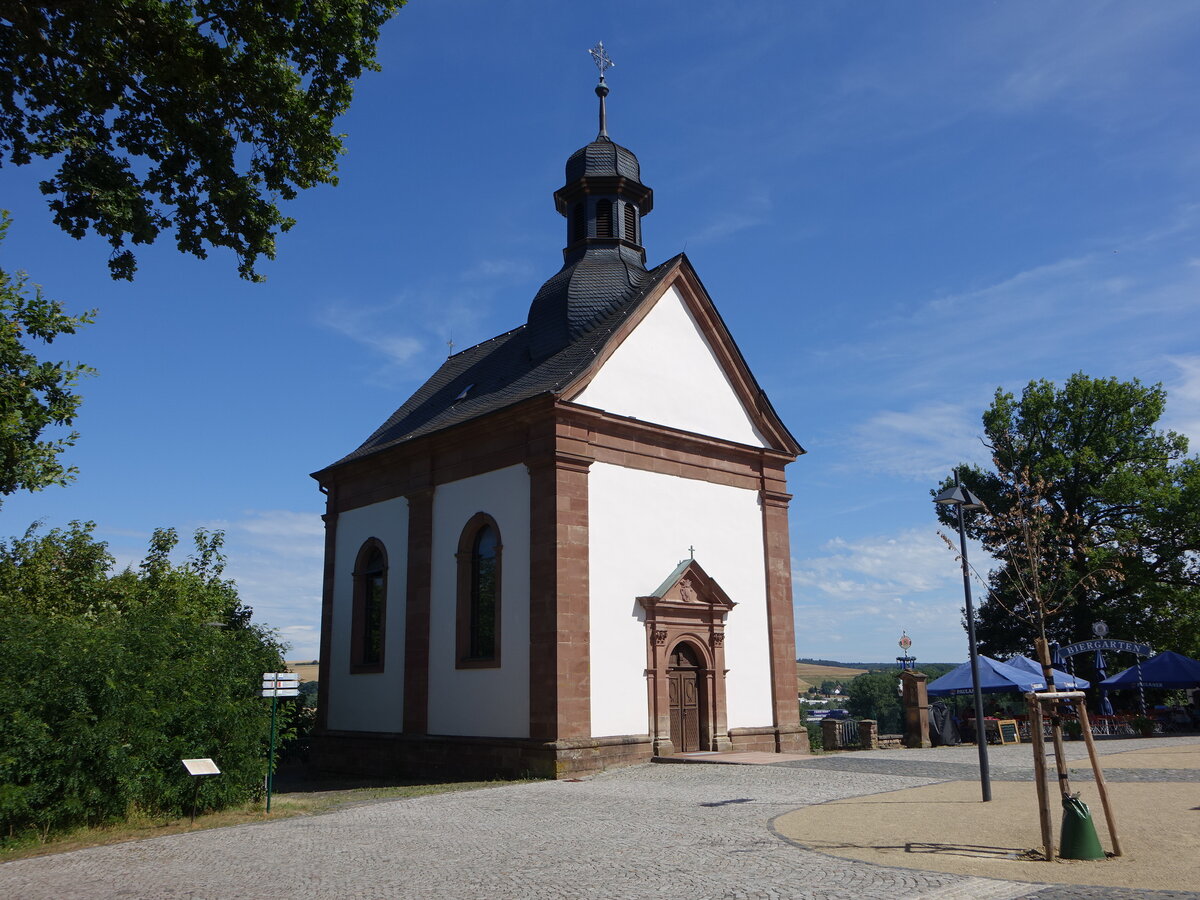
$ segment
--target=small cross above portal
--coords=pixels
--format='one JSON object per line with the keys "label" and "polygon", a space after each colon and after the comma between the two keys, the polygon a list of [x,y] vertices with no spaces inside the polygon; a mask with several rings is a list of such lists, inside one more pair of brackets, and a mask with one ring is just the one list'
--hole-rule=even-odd
{"label": "small cross above portal", "polygon": [[694,560],[694,546],[689,546],[688,550],[689,548],[690,559]]}
{"label": "small cross above portal", "polygon": [[603,42],[601,40],[597,45],[588,51],[592,57],[600,73],[600,81],[604,80],[606,70],[615,66],[615,64],[608,56],[604,48]]}

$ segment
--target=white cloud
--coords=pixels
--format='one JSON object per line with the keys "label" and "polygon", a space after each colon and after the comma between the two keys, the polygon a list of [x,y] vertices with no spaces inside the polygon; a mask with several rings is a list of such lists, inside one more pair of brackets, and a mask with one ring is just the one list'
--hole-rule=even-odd
{"label": "white cloud", "polygon": [[[957,659],[963,651],[961,571],[956,556],[930,527],[906,529],[893,535],[879,535],[852,541],[834,539],[823,545],[821,555],[793,560],[794,603],[798,647],[802,656],[832,658],[840,646],[853,646],[854,661],[886,661],[896,655],[896,642],[906,630],[926,660],[947,661]],[[986,570],[988,558],[976,544],[967,550],[975,567]]]}
{"label": "white cloud", "polygon": [[1166,360],[1176,368],[1176,376],[1166,383],[1168,398],[1164,425],[1188,437],[1190,450],[1193,454],[1200,451],[1200,355],[1184,356],[1168,356]]}
{"label": "white cloud", "polygon": [[391,388],[398,383],[426,377],[449,355],[515,327],[520,321],[495,322],[495,310],[513,308],[510,304],[493,302],[496,295],[516,283],[527,289],[534,270],[526,261],[511,259],[483,259],[467,266],[452,277],[435,279],[408,288],[387,299],[333,299],[315,312],[317,324],[367,348],[377,362],[365,368],[367,382]]}
{"label": "white cloud", "polygon": [[344,301],[337,301],[326,306],[318,315],[318,324],[371,349],[393,364],[404,365],[414,360],[426,348],[426,341],[411,334],[391,333],[381,327],[381,322],[386,319],[403,319],[401,313],[404,305],[402,301],[372,307],[351,304]]}
{"label": "white cloud", "polygon": [[770,221],[770,214],[772,205],[770,197],[765,191],[757,190],[740,199],[736,208],[719,210],[715,210],[716,215],[696,232],[687,235],[687,240],[696,244],[719,241],[750,228],[756,227]]}
{"label": "white cloud", "polygon": [[823,545],[824,555],[793,561],[793,576],[795,585],[812,588],[824,595],[847,601],[875,603],[911,592],[924,592],[940,586],[955,573],[953,557],[938,538],[935,529],[907,529],[894,536],[875,536],[849,542],[837,537]]}
{"label": "white cloud", "polygon": [[283,510],[248,511],[239,520],[210,523],[206,527],[222,529],[226,535],[225,551],[228,561],[225,575],[236,581],[241,600],[253,609],[255,622],[275,628],[292,647],[289,655],[298,658],[315,658],[319,650],[320,611],[323,576],[324,526],[317,513]]}
{"label": "white cloud", "polygon": [[851,442],[855,454],[849,466],[923,481],[941,478],[956,464],[964,461],[984,463],[989,457],[980,439],[982,433],[978,404],[926,403],[907,411],[883,410],[853,428]]}

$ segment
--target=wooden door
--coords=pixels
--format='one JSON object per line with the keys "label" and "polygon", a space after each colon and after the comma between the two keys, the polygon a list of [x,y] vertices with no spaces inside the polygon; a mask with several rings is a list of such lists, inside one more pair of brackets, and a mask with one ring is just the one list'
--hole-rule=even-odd
{"label": "wooden door", "polygon": [[679,646],[671,656],[668,678],[670,713],[670,738],[679,753],[700,750],[700,723],[701,709],[699,683],[700,667],[694,653],[684,644]]}

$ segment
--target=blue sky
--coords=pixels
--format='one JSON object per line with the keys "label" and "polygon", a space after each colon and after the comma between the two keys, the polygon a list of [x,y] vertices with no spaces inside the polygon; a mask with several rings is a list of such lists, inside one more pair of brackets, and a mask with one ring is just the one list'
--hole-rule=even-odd
{"label": "blue sky", "polygon": [[315,657],[318,645],[323,501],[309,474],[351,450],[379,425],[446,355],[522,323],[537,287],[559,267],[566,226],[551,201],[568,155],[595,135],[595,72],[586,50],[602,38],[612,57],[609,133],[637,153],[656,202],[643,231],[650,264],[686,250],[765,390],[808,453],[790,468],[798,656],[887,661],[905,628],[919,660],[965,659],[961,583],[953,557],[938,539],[928,490],[958,460],[985,462],[979,417],[997,387],[1017,391],[1034,377],[1061,381],[1073,372],[1164,383],[1170,396],[1166,423],[1200,444],[1200,128],[1199,5],[1186,3],[729,3],[413,0],[383,31],[380,72],[366,76],[340,129],[348,134],[339,187],[310,190],[287,208],[300,222],[282,241],[264,286],[242,283],[227,253],[199,262],[164,243],[142,251],[133,285],[108,280],[105,243],[70,239],[50,223],[34,167],[0,169],[0,202],[16,219],[2,250],[5,269],[22,268],[71,309],[100,308],[98,322],[45,354],[95,365],[69,461],[81,470],[74,486],[7,498],[0,510],[0,535],[18,535],[33,521],[93,520],[121,563],[139,559],[155,526],[225,528],[230,573],[259,620],[278,628],[298,659]]}

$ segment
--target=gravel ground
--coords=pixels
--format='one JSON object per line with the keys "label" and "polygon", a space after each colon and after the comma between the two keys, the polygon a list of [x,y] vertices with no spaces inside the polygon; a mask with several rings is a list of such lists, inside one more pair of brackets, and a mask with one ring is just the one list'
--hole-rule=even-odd
{"label": "gravel ground", "polygon": [[[770,831],[770,821],[799,807],[974,776],[963,750],[877,751],[771,766],[642,765],[570,782],[545,782],[379,803],[322,815],[193,833],[0,864],[0,896],[7,898],[362,898],[613,898],[842,898],[864,900],[917,897],[1063,900],[1185,897],[1200,900],[1200,894],[1032,884],[871,864],[836,858],[796,846]],[[994,754],[996,769],[1018,772],[1030,749],[1003,747]],[[1144,743],[1128,740],[1122,751]],[[1147,743],[1164,748],[1164,738]]]}

